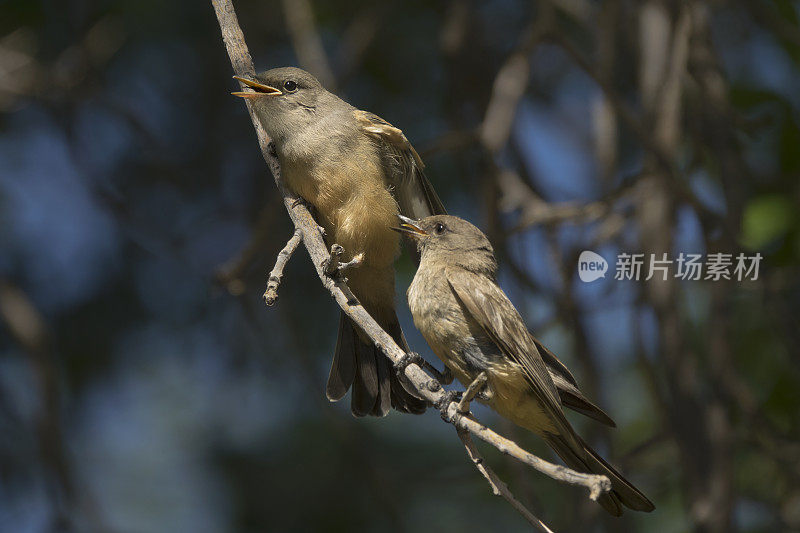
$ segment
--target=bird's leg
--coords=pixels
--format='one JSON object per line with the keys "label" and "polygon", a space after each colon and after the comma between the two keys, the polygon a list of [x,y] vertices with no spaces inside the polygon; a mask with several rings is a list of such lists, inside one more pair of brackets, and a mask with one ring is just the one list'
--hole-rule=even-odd
{"label": "bird's leg", "polygon": [[452,384],[454,380],[454,376],[450,369],[446,365],[443,371],[439,372],[434,366],[426,362],[426,369],[430,371],[439,382],[443,385],[448,385]]}
{"label": "bird's leg", "polygon": [[494,395],[494,394],[487,385],[483,390],[477,393],[476,398],[482,401],[486,402],[491,401]]}
{"label": "bird's leg", "polygon": [[488,390],[482,391],[486,386],[488,379],[486,372],[481,372],[472,382],[467,389],[460,400],[457,408],[459,413],[465,414],[470,412],[469,411],[470,402],[479,394],[483,397],[481,399],[487,400],[491,399],[492,395]]}
{"label": "bird's leg", "polygon": [[435,379],[442,385],[450,385],[454,381],[454,377],[452,373],[449,368],[445,366],[443,371],[439,371],[430,363],[420,357],[421,362],[417,363],[424,369],[434,376]]}
{"label": "bird's leg", "polygon": [[402,374],[407,366],[412,363],[416,364],[434,376],[435,379],[442,385],[448,385],[452,383],[454,379],[453,375],[449,368],[445,366],[444,371],[440,372],[431,364],[415,352],[407,352],[396,365],[397,373]]}

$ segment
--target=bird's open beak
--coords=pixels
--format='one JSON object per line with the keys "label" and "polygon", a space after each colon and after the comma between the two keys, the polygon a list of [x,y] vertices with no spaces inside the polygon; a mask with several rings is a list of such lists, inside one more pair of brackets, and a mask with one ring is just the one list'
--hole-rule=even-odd
{"label": "bird's open beak", "polygon": [[399,227],[390,228],[398,232],[405,233],[415,238],[428,235],[428,233],[419,226],[417,221],[401,215],[397,215],[402,222]]}
{"label": "bird's open beak", "polygon": [[252,98],[264,96],[275,96],[284,94],[279,89],[245,78],[237,76],[232,77],[254,90],[252,91],[243,91],[231,92],[232,95],[244,98]]}

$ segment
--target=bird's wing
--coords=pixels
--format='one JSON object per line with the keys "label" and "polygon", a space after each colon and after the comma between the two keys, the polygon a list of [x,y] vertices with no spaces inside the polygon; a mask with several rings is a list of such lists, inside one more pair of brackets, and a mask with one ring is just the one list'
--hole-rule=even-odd
{"label": "bird's wing", "polygon": [[537,339],[532,334],[531,336],[547,367],[557,389],[563,405],[611,427],[616,427],[616,424],[610,416],[584,396],[580,390],[574,377],[563,362]]}
{"label": "bird's wing", "polygon": [[402,131],[374,114],[360,110],[355,110],[354,115],[363,132],[371,138],[378,146],[388,172],[387,177],[399,206],[401,214],[416,219],[438,214],[447,214],[444,206],[423,171],[424,166],[419,156]]}
{"label": "bird's wing", "polygon": [[456,295],[472,316],[501,350],[524,369],[529,381],[534,388],[546,387],[546,379],[536,379],[537,374],[543,366],[555,388],[561,404],[611,427],[616,427],[615,422],[600,408],[585,397],[578,387],[574,377],[566,366],[548,349],[537,339],[529,333],[521,317],[501,289],[494,282],[488,282],[477,276],[461,272],[457,283],[447,278]]}
{"label": "bird's wing", "polygon": [[558,433],[571,433],[563,412],[557,389],[544,361],[518,312],[499,286],[495,283],[475,274],[460,269],[456,277],[453,269],[446,269],[446,276],[451,288],[468,313],[478,324],[504,355],[521,367],[540,406],[548,414],[552,421],[564,429]]}

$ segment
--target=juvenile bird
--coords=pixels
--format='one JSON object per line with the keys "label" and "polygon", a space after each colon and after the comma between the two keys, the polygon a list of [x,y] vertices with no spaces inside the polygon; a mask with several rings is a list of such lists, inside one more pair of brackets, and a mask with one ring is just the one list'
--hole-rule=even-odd
{"label": "juvenile bird", "polygon": [[465,220],[447,215],[429,217],[416,221],[404,217],[398,230],[415,238],[421,257],[419,267],[407,293],[409,305],[415,324],[435,353],[467,389],[459,405],[461,410],[468,411],[469,401],[476,397],[504,417],[542,437],[570,468],[578,471],[606,475],[611,480],[612,490],[599,498],[599,502],[611,515],[622,515],[622,505],[634,510],[649,512],[655,507],[645,496],[593,450],[575,432],[561,409],[565,406],[612,426],[614,421],[582,395],[570,371],[527,330],[522,318],[495,280],[497,265],[490,242],[480,230]]}
{"label": "juvenile bird", "polygon": [[[443,205],[424,174],[422,161],[402,132],[374,114],[357,109],[326,90],[313,75],[298,68],[287,67],[269,70],[250,79],[234,77],[252,90],[232,93],[250,100],[257,116],[275,146],[285,185],[314,208],[330,244],[339,244],[345,249],[341,261],[351,266],[347,272],[349,287],[367,311],[402,348],[408,349],[394,309],[394,276],[393,263],[399,254],[399,236],[390,230],[399,212],[415,218],[445,213]],[[330,401],[340,400],[352,385],[351,410],[355,416],[385,415],[392,406],[401,411],[419,413],[425,410],[425,403],[404,389],[386,357],[343,313],[340,318],[337,344],[326,388]]]}

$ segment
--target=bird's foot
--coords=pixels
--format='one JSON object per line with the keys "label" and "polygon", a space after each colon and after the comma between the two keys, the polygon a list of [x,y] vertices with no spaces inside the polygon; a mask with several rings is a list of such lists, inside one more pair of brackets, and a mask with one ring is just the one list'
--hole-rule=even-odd
{"label": "bird's foot", "polygon": [[448,385],[452,384],[454,380],[454,376],[450,369],[445,366],[443,371],[439,372],[436,368],[429,364],[429,370],[439,382],[443,385]]}
{"label": "bird's foot", "polygon": [[448,385],[452,383],[454,379],[453,375],[449,368],[445,367],[444,371],[441,372],[430,363],[415,352],[407,352],[395,366],[398,374],[402,375],[408,365],[414,363],[428,372],[436,379],[441,386]]}
{"label": "bird's foot", "polygon": [[397,373],[400,375],[404,374],[405,369],[411,364],[416,364],[421,367],[422,367],[425,362],[423,358],[419,354],[415,352],[406,352],[394,366]]}
{"label": "bird's foot", "polygon": [[477,397],[483,401],[487,401],[491,399],[493,395],[486,386],[488,379],[486,372],[481,372],[472,382],[464,393],[460,400],[457,408],[459,413],[464,414],[469,414],[470,402]]}
{"label": "bird's foot", "polygon": [[462,393],[459,391],[449,390],[451,391],[445,391],[438,401],[434,405],[440,412],[441,418],[448,422],[451,422],[451,418],[448,413],[448,409],[451,403],[458,401],[462,398]]}
{"label": "bird's foot", "polygon": [[454,381],[454,377],[450,369],[445,366],[444,370],[440,372],[439,370],[430,363],[420,357],[421,361],[419,365],[428,372],[438,381],[441,386],[450,385]]}

